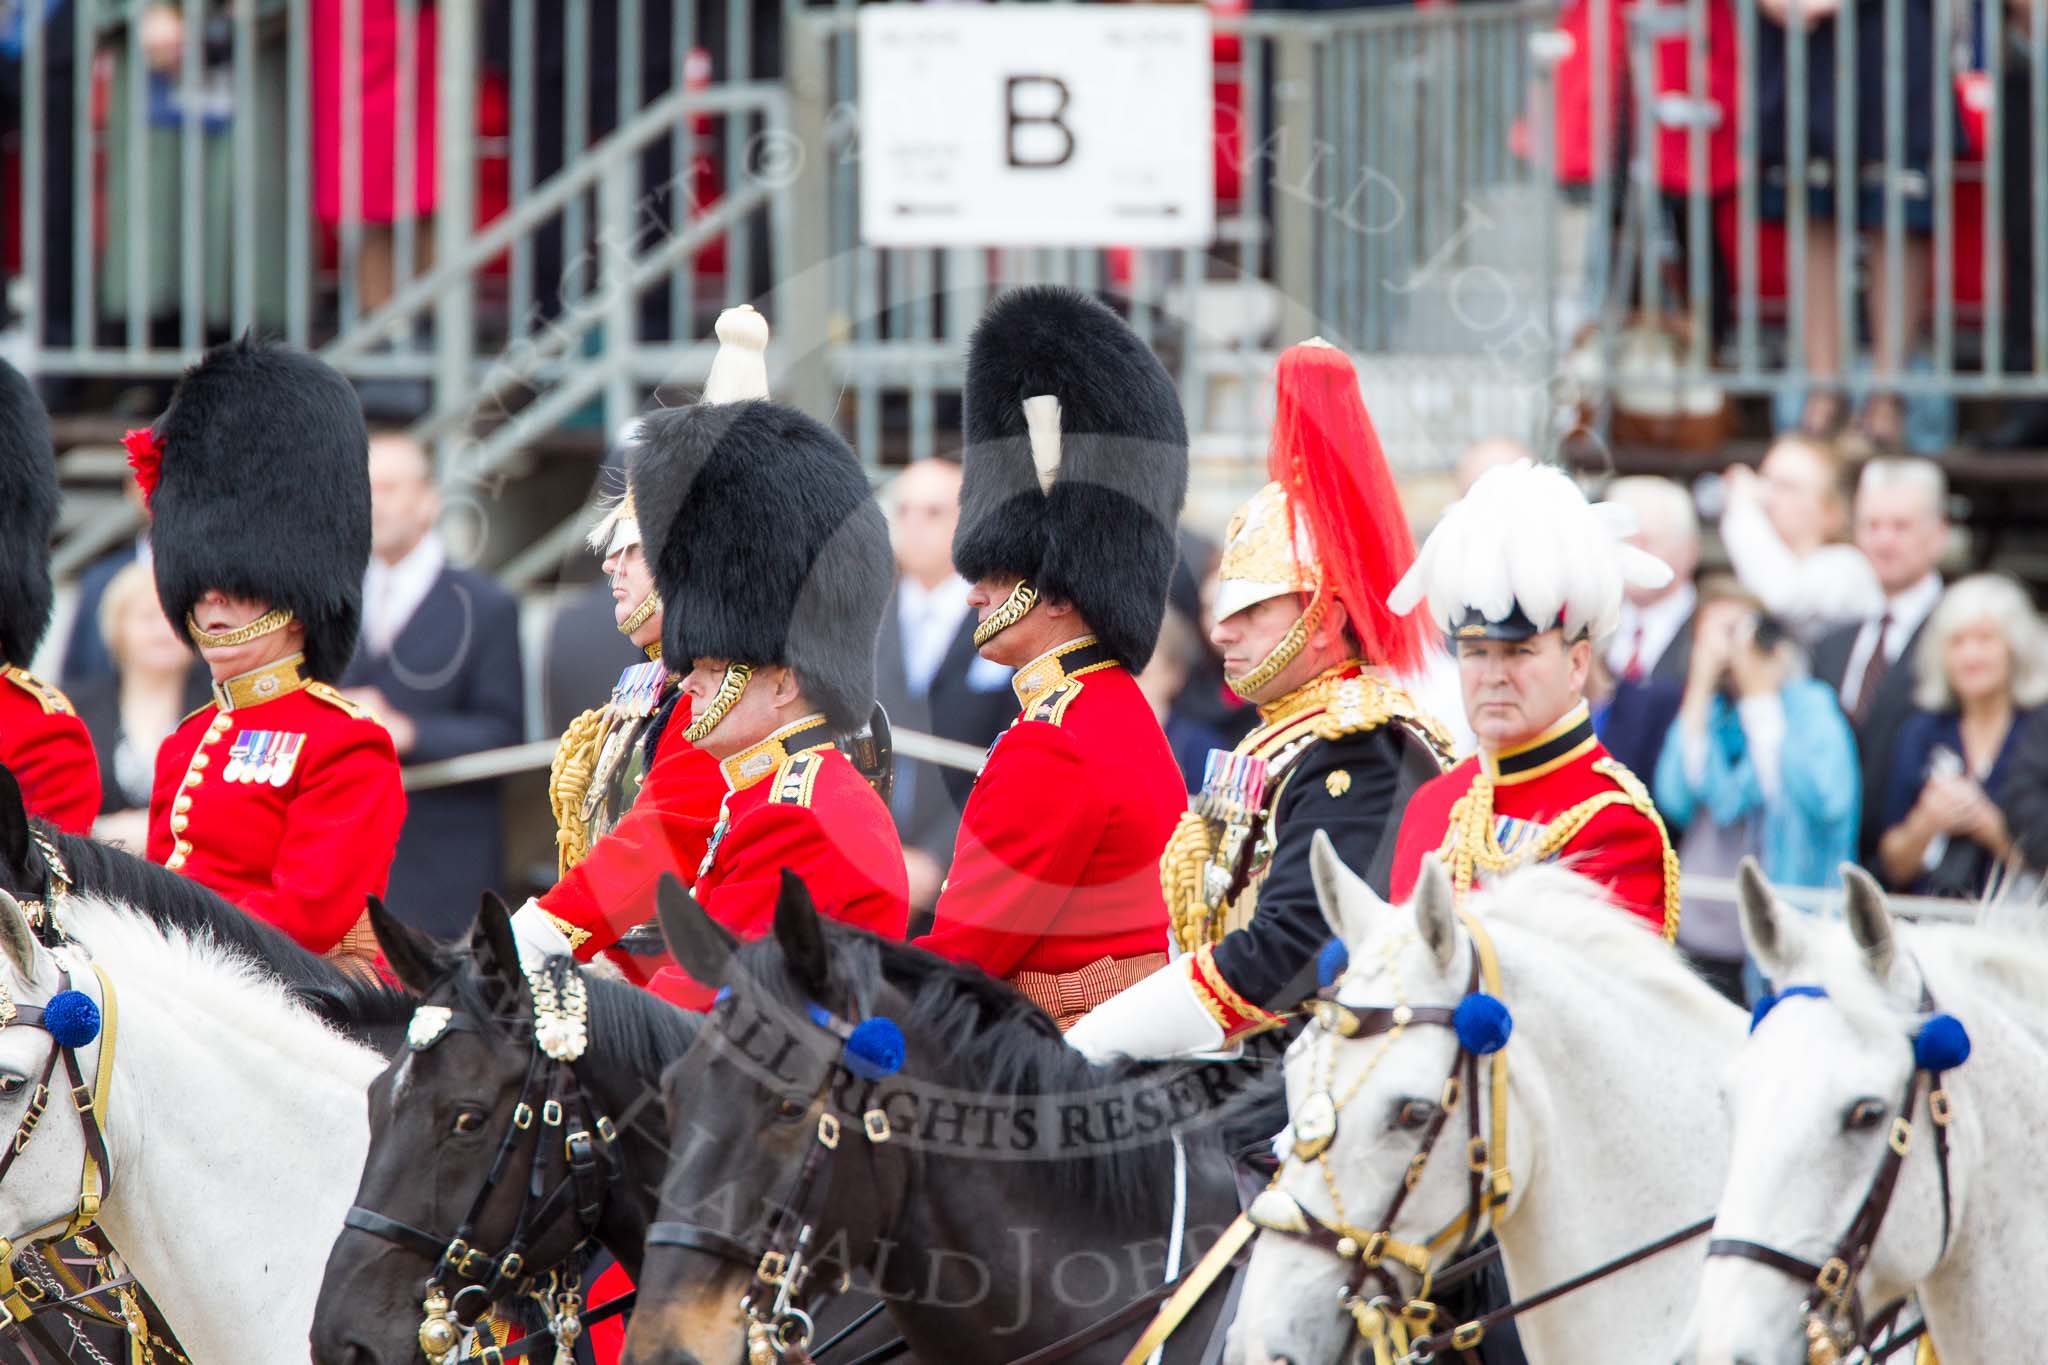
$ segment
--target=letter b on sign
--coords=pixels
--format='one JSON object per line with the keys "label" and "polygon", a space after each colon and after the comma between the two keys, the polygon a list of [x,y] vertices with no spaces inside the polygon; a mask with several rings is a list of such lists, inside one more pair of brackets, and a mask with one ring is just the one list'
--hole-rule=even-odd
{"label": "letter b on sign", "polygon": [[1014,169],[1051,169],[1071,161],[1075,147],[1073,133],[1063,118],[1070,101],[1070,92],[1065,80],[1049,75],[1014,75],[1006,78],[1006,129],[1005,144],[1008,166]]}

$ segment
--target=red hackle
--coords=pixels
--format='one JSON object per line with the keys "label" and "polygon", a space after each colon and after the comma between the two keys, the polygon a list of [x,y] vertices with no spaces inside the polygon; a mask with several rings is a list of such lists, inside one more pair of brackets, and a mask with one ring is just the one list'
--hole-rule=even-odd
{"label": "red hackle", "polygon": [[1283,486],[1294,515],[1302,519],[1316,548],[1325,587],[1345,608],[1367,662],[1404,674],[1420,670],[1427,643],[1421,614],[1398,618],[1387,606],[1387,596],[1416,559],[1416,549],[1397,490],[1363,401],[1354,367],[1341,348],[1307,342],[1282,352],[1277,369],[1277,410],[1269,456],[1269,477]]}

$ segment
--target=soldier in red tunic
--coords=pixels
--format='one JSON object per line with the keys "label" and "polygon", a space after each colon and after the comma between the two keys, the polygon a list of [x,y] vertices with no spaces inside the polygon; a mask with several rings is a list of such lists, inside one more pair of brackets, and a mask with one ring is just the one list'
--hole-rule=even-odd
{"label": "soldier in red tunic", "polygon": [[[712,916],[743,939],[766,932],[785,868],[802,878],[823,914],[898,939],[907,927],[907,889],[901,848],[886,804],[833,741],[867,725],[874,707],[875,641],[894,570],[885,524],[855,455],[833,432],[793,409],[759,400],[667,410],[647,416],[627,457],[630,493],[662,603],[663,660],[691,668],[682,685],[692,713],[681,737],[716,763],[720,787],[708,840],[657,848],[653,860],[681,877]],[[661,969],[652,987],[682,1005],[708,1006],[711,994],[673,967]],[[520,911],[531,929],[536,906]]]}
{"label": "soldier in red tunic", "polygon": [[98,765],[90,736],[66,696],[27,670],[50,619],[53,596],[49,573],[49,547],[58,512],[59,492],[48,419],[29,382],[11,366],[0,360],[0,764],[13,773],[28,812],[72,834],[88,834],[100,808],[101,794]]}
{"label": "soldier in red tunic", "polygon": [[1443,858],[1459,891],[1521,865],[1557,858],[1606,887],[1610,898],[1672,939],[1679,923],[1678,866],[1669,839],[1642,782],[1606,752],[1594,734],[1583,693],[1594,644],[1615,626],[1625,583],[1658,587],[1671,576],[1668,566],[1619,539],[1629,529],[1619,508],[1591,506],[1565,473],[1523,461],[1488,471],[1438,525],[1389,603],[1404,614],[1426,600],[1430,616],[1455,641],[1468,720],[1479,740],[1479,752],[1416,793],[1402,820],[1390,888],[1395,901],[1408,897],[1426,853]]}
{"label": "soldier in red tunic", "polygon": [[1009,293],[994,304],[971,340],[966,386],[964,473],[954,559],[982,616],[975,640],[984,658],[1013,666],[1020,716],[992,748],[964,810],[953,863],[922,947],[1009,980],[1063,1025],[1165,963],[1167,916],[1157,874],[1159,856],[1186,806],[1185,785],[1160,727],[1132,677],[1150,658],[1163,617],[1187,479],[1187,436],[1178,394],[1156,356],[1105,306],[1067,289],[1033,288]]}
{"label": "soldier in red tunic", "polygon": [[186,374],[155,428],[129,434],[130,457],[153,514],[152,545],[159,601],[206,661],[213,675],[213,701],[184,720],[159,750],[150,811],[148,857],[207,886],[315,952],[374,957],[365,900],[383,891],[406,807],[394,747],[385,729],[331,686],[349,661],[360,622],[362,580],[370,549],[367,436],[357,397],[347,381],[321,361],[288,348],[244,341],[219,347]]}
{"label": "soldier in red tunic", "polygon": [[[534,952],[570,952],[585,962],[601,952],[633,982],[646,985],[669,960],[652,921],[656,883],[665,871],[687,880],[701,861],[727,789],[717,761],[687,739],[693,707],[663,652],[664,612],[635,502],[629,493],[603,517],[588,539],[612,581],[617,629],[645,651],[649,661],[624,670],[606,706],[580,715],[563,735],[551,770],[549,795],[558,826],[560,881],[514,917],[515,931]],[[703,404],[766,399],[766,320],[748,305],[722,312],[715,329],[721,343],[702,396]]]}

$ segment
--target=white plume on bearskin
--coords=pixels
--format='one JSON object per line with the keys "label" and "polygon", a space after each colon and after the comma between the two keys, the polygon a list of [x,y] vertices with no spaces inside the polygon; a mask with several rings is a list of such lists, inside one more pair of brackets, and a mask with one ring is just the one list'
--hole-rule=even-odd
{"label": "white plume on bearskin", "polygon": [[1617,624],[1625,586],[1657,587],[1669,582],[1673,572],[1660,560],[1624,540],[1635,530],[1629,510],[1614,504],[1590,504],[1575,482],[1559,469],[1522,460],[1482,474],[1465,497],[1450,508],[1426,540],[1414,565],[1389,596],[1389,606],[1404,615],[1426,601],[1432,621],[1451,634],[1474,609],[1490,621],[1502,621],[1518,607],[1539,629],[1561,620],[1567,638],[1586,634],[1597,640],[1613,632]]}

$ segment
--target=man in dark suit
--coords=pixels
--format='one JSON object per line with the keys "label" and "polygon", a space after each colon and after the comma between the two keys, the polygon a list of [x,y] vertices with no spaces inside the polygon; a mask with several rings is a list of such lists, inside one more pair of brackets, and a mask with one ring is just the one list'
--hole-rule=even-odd
{"label": "man in dark suit", "polygon": [[1875,872],[1877,843],[1882,834],[1882,793],[1888,790],[1895,739],[1913,704],[1913,653],[1926,621],[1943,594],[1938,568],[1949,540],[1946,478],[1938,464],[1922,458],[1888,458],[1869,461],[1860,477],[1854,509],[1853,539],[1873,567],[1885,597],[1879,614],[1833,629],[1818,640],[1813,651],[1813,674],[1836,688],[1855,733],[1863,775],[1864,806],[1859,835],[1859,861]]}
{"label": "man in dark suit", "polygon": [[[385,433],[370,442],[374,553],[365,576],[363,629],[356,656],[344,678],[346,695],[370,710],[389,730],[401,761],[416,764],[516,744],[523,736],[522,668],[516,600],[484,574],[451,564],[434,526],[440,510],[430,460],[419,444],[400,433]],[[453,937],[473,920],[482,890],[501,887],[503,858],[499,784],[490,780],[412,792],[389,883],[388,904],[402,919],[430,933]]]}
{"label": "man in dark suit", "polygon": [[1689,491],[1673,480],[1651,477],[1618,478],[1608,490],[1605,498],[1634,512],[1638,526],[1630,540],[1673,567],[1673,579],[1660,589],[1627,588],[1617,629],[1606,645],[1605,662],[1616,688],[1598,721],[1599,737],[1612,754],[1646,783],[1651,783],[1666,735],[1679,710],[1690,661],[1697,594],[1694,582],[1701,552],[1698,520]]}
{"label": "man in dark suit", "polygon": [[[950,549],[957,517],[961,474],[957,463],[930,458],[908,466],[890,489],[891,535],[900,577],[885,611],[878,647],[878,697],[896,729],[922,731],[982,748],[992,742],[1017,711],[1007,668],[981,660],[972,640],[977,616],[967,605],[968,584],[953,570]],[[891,806],[904,847],[913,919],[930,911],[952,858],[955,832],[974,775],[906,758],[898,753]]]}

